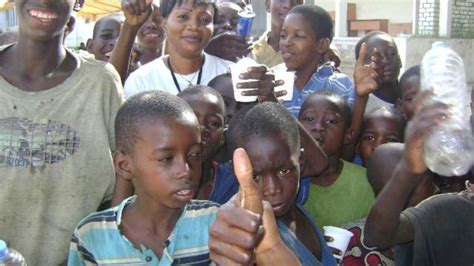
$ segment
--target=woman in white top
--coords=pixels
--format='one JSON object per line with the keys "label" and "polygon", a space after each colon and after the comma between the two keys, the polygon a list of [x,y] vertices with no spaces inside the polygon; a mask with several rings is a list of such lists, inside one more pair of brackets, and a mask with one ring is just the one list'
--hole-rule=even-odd
{"label": "woman in white top", "polygon": [[[208,54],[204,53],[204,49],[207,45],[213,32],[213,23],[216,7],[212,0],[162,0],[160,10],[164,19],[163,24],[167,38],[167,54],[144,65],[130,75],[124,84],[125,96],[129,97],[139,92],[149,90],[161,90],[176,94],[185,89],[190,85],[195,85],[200,84],[205,85],[214,77],[227,71],[230,62]],[[137,14],[141,10],[136,10]]]}

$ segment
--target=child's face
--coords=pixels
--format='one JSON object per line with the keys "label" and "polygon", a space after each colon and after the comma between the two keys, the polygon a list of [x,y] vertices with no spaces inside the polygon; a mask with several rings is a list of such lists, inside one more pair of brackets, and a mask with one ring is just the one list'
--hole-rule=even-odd
{"label": "child's face", "polygon": [[164,40],[164,30],[162,24],[163,19],[160,13],[158,7],[154,6],[152,15],[148,18],[146,22],[141,26],[137,34],[137,37],[139,45],[144,48],[156,49],[156,50],[160,48]]}
{"label": "child's face", "polygon": [[212,5],[202,4],[193,5],[193,1],[189,0],[184,2],[179,6],[175,6],[167,18],[165,18],[164,27],[169,43],[173,45],[170,47],[182,56],[189,57],[193,57],[200,56],[204,49],[207,45],[213,32],[213,19],[215,10]]}
{"label": "child's face", "polygon": [[188,103],[195,113],[198,119],[201,129],[201,141],[203,149],[202,154],[203,161],[211,161],[215,156],[222,144],[224,129],[224,120],[225,112],[218,100],[218,98],[212,95],[207,95],[207,97],[203,97],[199,95],[186,95],[181,97]]}
{"label": "child's face", "polygon": [[320,61],[321,55],[317,44],[318,42],[318,38],[310,25],[301,14],[295,13],[288,15],[284,22],[281,32],[280,39],[280,50],[286,66],[289,70],[298,71],[310,68],[313,69]]}
{"label": "child's face", "polygon": [[325,95],[316,95],[308,99],[304,109],[301,109],[300,121],[305,128],[319,144],[328,156],[340,156],[344,144],[349,142],[351,136],[349,129],[350,125],[346,125],[342,109],[339,104],[332,99],[332,98]]}
{"label": "child's face", "polygon": [[180,120],[174,118],[158,119],[152,123],[148,123],[139,127],[139,134],[133,148],[133,152],[126,155],[128,159],[129,167],[136,193],[141,200],[158,202],[167,208],[174,209],[181,208],[194,197],[200,182],[201,168],[201,151],[199,127],[194,117],[188,121]]}
{"label": "child's face", "polygon": [[118,37],[120,33],[122,22],[118,18],[114,17],[109,17],[111,18],[106,18],[99,22],[100,23],[97,27],[96,35],[89,44],[88,51],[93,54],[97,60],[104,61],[109,61],[112,51],[116,43]]}
{"label": "child's face", "polygon": [[402,112],[408,121],[411,117],[412,117],[416,106],[414,104],[417,93],[420,91],[420,77],[415,75],[414,75],[405,80],[401,85],[400,83],[400,88],[402,93],[401,97],[400,106]]}
{"label": "child's face", "polygon": [[238,102],[235,101],[234,94],[232,80],[229,76],[224,78],[220,78],[216,83],[214,87],[214,89],[220,93],[223,98],[225,104],[226,110],[226,119],[227,123],[229,123],[233,116],[238,110]]}
{"label": "child's face", "polygon": [[41,40],[49,40],[55,37],[60,37],[64,30],[76,0],[38,1],[40,0],[16,0],[15,3],[20,26],[19,27],[20,34],[27,34],[36,39]]}
{"label": "child's face", "polygon": [[218,6],[218,15],[215,26],[215,30],[214,34],[216,35],[220,33],[228,31],[235,32],[236,32],[238,20],[239,20],[238,13],[238,11],[242,9],[236,4],[235,5],[235,6],[227,4],[222,4]]}
{"label": "child's face", "polygon": [[[376,48],[381,52],[383,62],[385,65],[382,78],[383,82],[392,82],[397,80],[400,72],[401,65],[401,61],[396,44],[391,37],[387,35],[381,34],[374,36],[367,41],[368,51],[371,51]],[[365,59],[365,63],[370,64],[370,59],[371,53],[368,53]]]}
{"label": "child's face", "polygon": [[280,134],[277,133],[263,137],[256,136],[251,138],[244,146],[252,164],[254,178],[262,195],[263,199],[271,203],[276,217],[286,214],[293,204],[298,191],[299,181],[299,152],[293,152],[300,150],[289,146],[289,141],[284,139]]}
{"label": "child's face", "polygon": [[266,0],[266,6],[267,12],[270,12],[271,16],[271,20],[272,26],[277,26],[275,27],[281,28],[289,10],[291,10],[294,6],[299,5],[304,3],[304,0]]}
{"label": "child's face", "polygon": [[390,142],[403,142],[403,132],[404,128],[401,128],[398,118],[387,116],[381,115],[379,116],[371,117],[366,120],[364,129],[361,134],[358,150],[362,158],[363,163],[364,167],[369,160],[371,155],[375,148],[382,144]]}

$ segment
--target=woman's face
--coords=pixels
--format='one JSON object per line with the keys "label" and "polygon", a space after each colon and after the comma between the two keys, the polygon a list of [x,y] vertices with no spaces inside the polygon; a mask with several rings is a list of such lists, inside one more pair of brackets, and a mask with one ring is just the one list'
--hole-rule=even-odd
{"label": "woman's face", "polygon": [[207,45],[213,32],[213,20],[215,11],[213,6],[208,4],[199,4],[193,5],[193,1],[189,0],[183,2],[180,6],[175,6],[167,18],[165,18],[164,26],[170,47],[169,54],[177,53],[181,56],[187,58],[200,57],[204,49]]}

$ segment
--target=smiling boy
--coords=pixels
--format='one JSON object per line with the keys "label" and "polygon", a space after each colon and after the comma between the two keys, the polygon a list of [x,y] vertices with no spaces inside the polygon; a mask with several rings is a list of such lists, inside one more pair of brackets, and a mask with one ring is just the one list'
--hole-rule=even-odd
{"label": "smiling boy", "polygon": [[18,0],[15,5],[19,20],[19,38],[17,43],[0,49],[0,141],[2,177],[0,181],[0,236],[24,255],[29,265],[57,265],[65,261],[71,230],[83,216],[97,209],[100,204],[111,196],[114,180],[114,175],[111,151],[115,148],[113,122],[121,101],[121,86],[118,75],[112,67],[96,60],[84,58],[69,51],[62,45],[65,26],[73,10],[80,10],[84,1],[64,0],[50,1],[28,0]]}

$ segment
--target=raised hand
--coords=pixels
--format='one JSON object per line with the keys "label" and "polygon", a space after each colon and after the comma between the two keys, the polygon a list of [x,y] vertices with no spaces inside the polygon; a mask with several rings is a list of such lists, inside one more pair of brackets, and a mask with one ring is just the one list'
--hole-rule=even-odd
{"label": "raised hand", "polygon": [[354,80],[357,96],[366,96],[378,89],[381,82],[381,78],[383,75],[383,67],[382,56],[380,52],[376,49],[373,50],[370,55],[370,63],[368,64],[365,63],[368,52],[367,44],[363,43],[360,49],[358,59],[355,66],[354,75]]}
{"label": "raised hand", "polygon": [[152,12],[152,4],[153,0],[122,0],[122,10],[124,13],[126,19],[125,22],[131,26],[141,26],[148,18]]}

